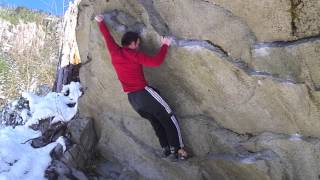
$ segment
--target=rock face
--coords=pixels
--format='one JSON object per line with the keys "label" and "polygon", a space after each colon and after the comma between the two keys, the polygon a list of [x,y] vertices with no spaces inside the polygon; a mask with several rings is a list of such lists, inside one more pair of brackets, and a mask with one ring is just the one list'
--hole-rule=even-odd
{"label": "rock face", "polygon": [[[82,0],[79,5],[79,12],[76,32],[80,56],[83,63],[80,72],[80,78],[86,93],[80,101],[80,114],[93,117],[99,140],[98,149],[105,158],[119,161],[122,165],[134,169],[143,179],[317,179],[320,171],[320,166],[317,162],[318,155],[320,119],[319,68],[320,43],[319,28],[320,16],[315,15],[320,11],[319,3],[303,1],[296,2],[287,0],[254,2],[250,0],[240,1],[205,1],[177,0],[173,1],[147,0],[120,0],[98,1]],[[142,51],[151,54],[157,52],[160,35],[169,35],[175,38],[164,63],[160,68],[145,68],[145,74],[150,84],[160,89],[161,93],[177,113],[186,145],[195,156],[185,163],[173,163],[160,158],[160,146],[149,123],[137,115],[129,105],[126,95],[122,90],[110,61],[110,56],[104,45],[103,39],[93,18],[98,13],[103,13],[111,31],[117,42],[125,30],[135,30],[140,32],[143,40]]]}
{"label": "rock face", "polygon": [[281,1],[273,0],[264,0],[260,1],[248,0],[237,0],[233,1],[223,0],[208,0],[207,2],[220,6],[241,18],[249,25],[259,41],[291,40],[310,36],[314,36],[319,34],[319,11],[320,5],[319,1],[313,0],[285,0]]}

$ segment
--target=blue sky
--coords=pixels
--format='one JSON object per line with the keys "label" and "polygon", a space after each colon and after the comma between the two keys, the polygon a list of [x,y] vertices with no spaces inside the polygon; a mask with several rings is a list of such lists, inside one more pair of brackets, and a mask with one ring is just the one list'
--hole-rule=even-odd
{"label": "blue sky", "polygon": [[[66,6],[67,6],[69,1],[73,1],[71,0],[0,0],[0,4],[7,6],[14,7],[21,6],[29,8],[34,9],[42,10],[49,13],[57,15],[62,15],[63,13],[63,1],[65,5]],[[66,11],[66,7],[65,8]]]}

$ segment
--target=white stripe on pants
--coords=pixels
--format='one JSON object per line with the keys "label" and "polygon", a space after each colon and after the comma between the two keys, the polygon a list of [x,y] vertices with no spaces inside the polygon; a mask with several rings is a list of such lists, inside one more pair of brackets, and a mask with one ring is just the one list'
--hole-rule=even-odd
{"label": "white stripe on pants", "polygon": [[[145,90],[148,92],[163,106],[169,115],[173,112],[172,111],[170,107],[169,106],[158,93],[151,88],[147,86],[146,85]],[[180,146],[182,149],[184,146],[182,139],[180,128],[177,120],[173,114],[172,113],[171,117],[170,117],[175,126],[177,130]]]}

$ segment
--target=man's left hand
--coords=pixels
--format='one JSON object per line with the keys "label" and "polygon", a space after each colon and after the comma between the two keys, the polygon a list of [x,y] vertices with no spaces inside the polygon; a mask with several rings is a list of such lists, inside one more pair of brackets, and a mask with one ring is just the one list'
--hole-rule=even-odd
{"label": "man's left hand", "polygon": [[104,18],[104,16],[100,14],[96,16],[95,15],[95,20],[98,22],[102,22]]}
{"label": "man's left hand", "polygon": [[162,45],[166,45],[170,46],[172,39],[171,37],[161,37],[161,41]]}

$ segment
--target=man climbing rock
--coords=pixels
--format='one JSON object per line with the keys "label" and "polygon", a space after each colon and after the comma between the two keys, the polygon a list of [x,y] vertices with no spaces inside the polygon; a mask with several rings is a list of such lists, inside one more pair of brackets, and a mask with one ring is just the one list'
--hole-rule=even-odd
{"label": "man climbing rock", "polygon": [[121,39],[122,48],[115,42],[104,22],[104,18],[103,15],[98,15],[94,18],[97,22],[111,56],[113,66],[122,85],[123,89],[128,95],[129,102],[137,113],[142,117],[148,119],[153,127],[162,147],[164,150],[164,155],[171,158],[186,159],[188,155],[184,149],[179,124],[173,112],[169,106],[159,94],[157,90],[150,86],[148,84],[145,79],[143,71],[143,66],[150,67],[155,67],[160,66],[163,62],[167,53],[167,51],[171,42],[171,39],[166,37],[162,37],[161,40],[162,45],[158,53],[154,56],[150,56],[138,51],[140,44],[140,38],[138,33],[134,32],[126,32]]}

